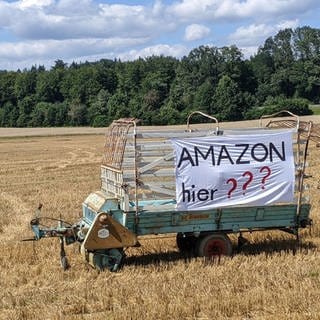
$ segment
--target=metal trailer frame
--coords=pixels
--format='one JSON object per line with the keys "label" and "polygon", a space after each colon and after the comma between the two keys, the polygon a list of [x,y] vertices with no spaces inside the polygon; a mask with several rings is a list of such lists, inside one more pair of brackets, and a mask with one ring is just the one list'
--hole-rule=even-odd
{"label": "metal trailer frame", "polygon": [[[146,235],[177,234],[177,246],[182,251],[212,258],[223,255],[232,255],[232,246],[228,234],[233,233],[239,234],[239,246],[245,241],[241,233],[254,231],[275,229],[293,234],[299,240],[299,229],[311,225],[309,200],[304,196],[305,183],[304,182],[308,148],[313,122],[300,121],[299,117],[287,111],[260,118],[260,127],[267,118],[266,131],[274,128],[296,128],[295,154],[296,170],[295,202],[265,206],[238,206],[196,211],[175,211],[175,200],[174,154],[169,138],[180,137],[199,137],[207,135],[222,135],[229,130],[221,130],[217,118],[196,111],[189,115],[186,128],[179,126],[148,129],[137,126],[138,120],[132,118],[115,120],[107,129],[101,173],[101,190],[90,194],[83,203],[83,218],[71,227],[60,224],[59,228],[41,228],[39,216],[32,220],[31,225],[37,239],[55,236],[60,237],[62,265],[67,266],[63,245],[64,240],[67,244],[77,241],[81,243],[81,251],[86,260],[93,266],[99,269],[118,270],[123,261],[125,248],[139,245],[139,238]],[[191,120],[196,115],[212,120],[215,127],[211,124],[191,125]],[[240,133],[252,130],[243,128]],[[276,118],[284,114],[288,116],[284,118]]]}

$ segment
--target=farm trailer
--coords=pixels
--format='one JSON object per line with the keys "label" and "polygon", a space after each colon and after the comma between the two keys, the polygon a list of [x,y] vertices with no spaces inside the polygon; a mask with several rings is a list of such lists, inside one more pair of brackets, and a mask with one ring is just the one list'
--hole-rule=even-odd
{"label": "farm trailer", "polygon": [[[299,117],[289,113],[289,117],[276,118],[277,113],[268,120],[261,119],[259,131],[255,129],[223,130],[216,119],[201,112],[193,112],[188,118],[186,127],[176,126],[154,127],[150,130],[137,126],[138,121],[132,118],[116,120],[107,128],[101,172],[101,189],[89,195],[82,204],[82,219],[71,226],[59,219],[58,226],[49,227],[43,223],[40,204],[35,217],[30,224],[35,236],[32,240],[50,237],[59,237],[61,247],[61,264],[65,270],[68,266],[63,244],[80,243],[82,256],[94,267],[100,270],[106,269],[117,271],[123,263],[126,248],[140,245],[139,238],[148,235],[176,234],[177,247],[180,251],[211,258],[218,256],[232,254],[232,245],[228,234],[239,234],[238,245],[244,240],[241,233],[266,230],[280,230],[295,235],[298,240],[299,229],[311,225],[309,200],[303,194],[305,173],[309,140],[312,135],[312,122],[300,121]],[[283,128],[291,129],[294,136],[292,148],[294,159],[295,180],[293,201],[263,205],[254,205],[236,204],[219,207],[180,210],[177,206],[175,155],[171,139],[177,138],[188,141],[189,138],[226,139],[229,135],[254,136],[276,131],[280,133]],[[214,121],[212,130],[212,123],[199,125],[189,124],[193,116],[209,118]],[[207,200],[210,196],[210,192],[198,190],[198,197]],[[185,196],[192,202],[196,194],[191,192]],[[227,181],[231,187],[235,187],[236,179]],[[207,160],[208,154],[202,154],[202,160]],[[228,156],[224,155],[220,161],[228,160]],[[268,121],[263,128],[262,121]],[[231,198],[225,201],[232,203]]]}

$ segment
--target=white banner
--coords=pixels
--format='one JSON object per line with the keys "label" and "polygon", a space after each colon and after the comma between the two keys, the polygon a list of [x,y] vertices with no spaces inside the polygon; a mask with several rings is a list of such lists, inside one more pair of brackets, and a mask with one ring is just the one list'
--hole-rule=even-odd
{"label": "white banner", "polygon": [[199,210],[236,205],[266,205],[278,202],[292,202],[294,195],[295,171],[292,144],[292,130],[276,131],[257,130],[248,135],[234,135],[212,136],[198,138],[172,139],[175,151],[176,189],[177,210]]}

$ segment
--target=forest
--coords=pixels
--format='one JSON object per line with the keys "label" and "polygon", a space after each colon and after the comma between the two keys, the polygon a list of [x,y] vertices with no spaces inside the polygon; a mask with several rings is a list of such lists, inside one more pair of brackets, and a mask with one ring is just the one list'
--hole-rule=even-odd
{"label": "forest", "polygon": [[29,69],[13,71],[0,70],[0,126],[5,127],[85,126],[107,126],[115,119],[123,117],[133,117],[141,119],[143,125],[174,124],[185,123],[187,115],[194,110],[199,110],[215,116],[221,121],[232,121],[257,118],[263,113],[269,113],[285,109],[301,115],[312,113],[308,105],[320,103],[320,29],[304,26],[293,29],[285,29],[266,39],[253,57],[245,58],[240,49],[233,45],[219,48],[212,46],[201,46],[192,50],[188,55],[180,59],[162,56],[153,56],[132,61],[125,61],[103,59],[99,61],[68,64],[61,60],[56,60],[54,65],[47,71],[44,66],[34,66]]}

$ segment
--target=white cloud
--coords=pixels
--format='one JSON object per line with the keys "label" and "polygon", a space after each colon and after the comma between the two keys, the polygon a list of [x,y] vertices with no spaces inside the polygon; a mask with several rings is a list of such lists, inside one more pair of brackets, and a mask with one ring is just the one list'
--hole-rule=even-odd
{"label": "white cloud", "polygon": [[65,62],[69,63],[74,62],[95,61],[104,58],[110,59],[119,58],[123,60],[131,60],[157,55],[180,57],[187,55],[190,49],[182,45],[175,45],[171,46],[164,44],[160,44],[152,46],[148,46],[139,50],[129,50],[128,48],[145,44],[147,39],[119,38],[111,39],[90,39],[64,40],[60,41],[56,40],[32,41],[16,43],[5,43],[0,46],[0,55],[2,62],[1,68],[11,69],[23,69],[27,66],[38,65],[43,65],[49,69],[57,59],[61,59]]}
{"label": "white cloud", "polygon": [[14,9],[13,11],[12,5],[3,1],[0,1],[0,28],[2,27],[6,27],[10,26],[11,23],[13,23],[13,20],[15,16]]}
{"label": "white cloud", "polygon": [[16,3],[17,7],[19,7],[23,9],[33,7],[43,7],[51,5],[53,2],[53,0],[21,0]]}
{"label": "white cloud", "polygon": [[210,21],[221,19],[229,20],[230,19],[238,19],[251,18],[255,20],[268,19],[274,19],[277,17],[285,17],[294,14],[300,14],[303,12],[319,7],[319,2],[316,0],[280,0],[247,0],[243,1],[239,0],[226,0],[222,1],[218,0],[182,0],[184,1],[176,2],[168,8],[168,11],[184,21],[204,21],[202,20]]}
{"label": "white cloud", "polygon": [[248,59],[252,56],[254,56],[257,52],[259,46],[245,46],[240,48],[242,53],[243,53],[244,58]]}
{"label": "white cloud", "polygon": [[278,30],[283,29],[290,28],[294,29],[294,28],[298,27],[299,23],[299,20],[297,19],[293,19],[295,20],[289,20],[281,21],[281,22],[277,24],[277,28]]}
{"label": "white cloud", "polygon": [[211,30],[207,27],[203,25],[195,24],[190,24],[192,25],[188,25],[185,30],[185,37],[184,35],[185,40],[190,41],[199,40],[204,38],[209,35],[210,31]]}
{"label": "white cloud", "polygon": [[241,47],[251,47],[261,45],[269,37],[275,34],[280,30],[286,28],[293,28],[297,27],[299,23],[298,18],[293,20],[289,20],[283,21],[275,25],[259,24],[252,24],[248,26],[244,26],[237,28],[235,32],[229,35],[229,42],[234,43]]}
{"label": "white cloud", "polygon": [[174,20],[166,20],[164,13],[164,6],[158,1],[152,6],[110,4],[99,3],[88,0],[62,0],[58,1],[48,0],[26,0],[10,3],[0,1],[0,25],[5,26],[15,35],[21,39],[62,39],[96,37],[136,37],[157,35],[161,32],[166,32],[171,30],[176,27]]}
{"label": "white cloud", "polygon": [[190,49],[182,45],[174,45],[172,46],[164,44],[159,44],[152,46],[148,47],[138,50],[131,50],[127,52],[121,53],[118,55],[120,59],[125,60],[133,60],[137,59],[141,57],[147,57],[155,55],[171,56],[176,57],[181,57],[185,55],[187,55],[190,50]]}
{"label": "white cloud", "polygon": [[61,40],[63,41],[55,40],[32,41],[13,43],[2,43],[0,47],[0,56],[5,59],[13,58],[24,58],[40,57],[44,55],[48,57],[53,57],[70,58],[80,53],[80,55],[90,55],[104,52],[111,49],[118,52],[132,46],[142,45],[146,43],[147,39],[141,38],[111,38],[109,39],[81,39]]}
{"label": "white cloud", "polygon": [[[10,62],[19,64],[23,61],[31,61],[26,67],[35,64],[39,61],[63,59],[79,59],[83,57],[116,57],[120,53],[122,59],[155,54],[173,55],[178,57],[187,54],[187,48],[179,44],[188,41],[188,46],[192,49],[194,41],[204,39],[210,34],[210,29],[215,30],[214,38],[210,39],[215,46],[228,45],[227,41],[249,51],[261,44],[269,36],[286,27],[295,28],[299,23],[299,17],[308,12],[315,12],[320,6],[320,2],[315,0],[186,0],[165,1],[157,0],[148,2],[141,0],[140,5],[133,5],[127,0],[127,4],[112,4],[108,1],[96,0],[21,0],[11,1],[0,0],[0,70]],[[235,20],[239,27],[233,33],[229,34]],[[9,43],[10,35],[15,42]]]}
{"label": "white cloud", "polygon": [[229,44],[236,44],[240,48],[243,53],[245,58],[248,58],[253,55],[257,52],[259,46],[263,45],[264,41],[269,37],[274,35],[282,29],[289,28],[296,28],[299,24],[298,18],[293,20],[289,20],[281,21],[275,25],[257,24],[252,24],[248,26],[238,27],[234,33],[230,34],[228,38]]}
{"label": "white cloud", "polygon": [[118,18],[126,18],[131,17],[133,16],[138,17],[145,14],[145,10],[146,11],[144,6],[132,5],[112,4],[113,5],[104,4],[100,4],[100,8],[102,9],[102,15],[103,15],[109,18],[117,17]]}
{"label": "white cloud", "polygon": [[236,43],[241,46],[251,46],[255,44],[259,43],[264,40],[268,37],[273,33],[275,29],[273,26],[269,26],[265,24],[252,24],[252,25],[240,27],[233,33],[229,36],[229,41]]}

